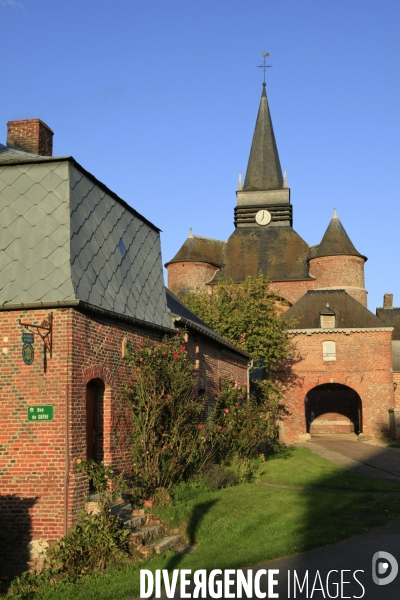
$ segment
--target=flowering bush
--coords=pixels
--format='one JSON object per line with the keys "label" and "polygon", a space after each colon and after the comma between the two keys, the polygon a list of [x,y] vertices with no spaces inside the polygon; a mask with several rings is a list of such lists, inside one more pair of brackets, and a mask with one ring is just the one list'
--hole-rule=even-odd
{"label": "flowering bush", "polygon": [[260,444],[264,444],[270,449],[274,449],[277,444],[276,435],[276,420],[282,412],[278,402],[273,400],[270,395],[264,402],[250,394],[248,398],[247,386],[241,386],[230,380],[222,380],[221,385],[221,391],[217,400],[213,417],[214,427],[218,432],[218,450],[220,459],[224,460],[235,456],[239,459],[247,458],[255,454]]}
{"label": "flowering bush", "polygon": [[145,340],[128,348],[128,359],[131,371],[131,379],[125,390],[132,402],[133,422],[133,461],[135,472],[135,480],[143,495],[149,496],[158,488],[162,487],[167,489],[185,479],[211,461],[215,454],[214,439],[211,428],[200,423],[200,416],[203,406],[201,399],[195,397],[193,393],[195,385],[193,377],[193,368],[188,359],[182,336],[178,335],[173,338],[165,338],[160,342]]}

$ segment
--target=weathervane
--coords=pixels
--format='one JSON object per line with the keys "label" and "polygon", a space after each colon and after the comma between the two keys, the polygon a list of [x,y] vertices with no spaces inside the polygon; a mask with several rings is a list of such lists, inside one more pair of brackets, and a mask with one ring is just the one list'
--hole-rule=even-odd
{"label": "weathervane", "polygon": [[270,56],[270,54],[268,53],[263,52],[262,54],[263,58],[263,65],[259,65],[258,68],[263,68],[264,72],[264,77],[263,86],[266,86],[266,69],[272,67],[271,65],[267,65],[266,62],[266,58]]}

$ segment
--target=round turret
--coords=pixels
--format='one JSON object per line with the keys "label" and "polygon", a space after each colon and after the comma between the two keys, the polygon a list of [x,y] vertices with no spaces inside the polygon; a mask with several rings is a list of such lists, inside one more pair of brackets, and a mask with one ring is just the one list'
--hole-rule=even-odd
{"label": "round turret", "polygon": [[312,249],[309,261],[310,275],[316,278],[314,290],[343,289],[360,303],[367,307],[367,293],[364,280],[364,264],[367,259],[356,250],[334,210],[334,215],[328,227],[320,244]]}
{"label": "round turret", "polygon": [[213,277],[217,269],[220,267],[223,242],[218,240],[193,235],[191,229],[189,236],[173,259],[164,265],[168,271],[168,288],[177,293],[184,293],[201,289],[207,289],[206,285]]}

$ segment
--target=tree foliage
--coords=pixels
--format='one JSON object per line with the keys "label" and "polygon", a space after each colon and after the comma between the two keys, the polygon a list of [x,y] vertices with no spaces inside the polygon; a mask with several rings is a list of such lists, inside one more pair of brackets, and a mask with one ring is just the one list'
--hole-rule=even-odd
{"label": "tree foliage", "polygon": [[[273,390],[278,393],[277,382],[277,372],[291,354],[291,344],[286,332],[287,325],[281,318],[282,311],[280,299],[270,290],[269,283],[260,272],[257,276],[246,278],[243,282],[235,283],[231,280],[218,282],[213,288],[211,294],[207,291],[199,291],[195,293],[188,293],[180,297],[185,305],[215,330],[235,345],[249,353],[253,357],[254,363],[253,371],[262,370],[263,387],[265,391]],[[253,380],[253,387],[261,386]]]}

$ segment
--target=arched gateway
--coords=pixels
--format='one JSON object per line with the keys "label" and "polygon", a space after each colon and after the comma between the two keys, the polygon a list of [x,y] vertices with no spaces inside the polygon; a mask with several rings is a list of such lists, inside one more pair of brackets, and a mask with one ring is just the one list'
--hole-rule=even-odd
{"label": "arched gateway", "polygon": [[357,392],[351,388],[345,385],[333,383],[328,383],[317,386],[309,391],[305,399],[305,409],[306,431],[311,434],[326,434],[362,433],[362,404],[361,399]]}

